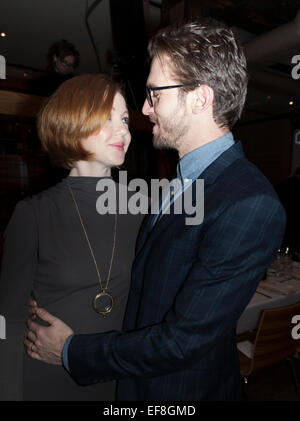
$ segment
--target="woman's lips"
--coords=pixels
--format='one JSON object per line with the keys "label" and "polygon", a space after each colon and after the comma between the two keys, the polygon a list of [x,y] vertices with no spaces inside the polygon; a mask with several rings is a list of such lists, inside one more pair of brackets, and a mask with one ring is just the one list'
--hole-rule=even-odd
{"label": "woman's lips", "polygon": [[124,143],[114,143],[116,144],[112,144],[110,145],[120,151],[124,151]]}

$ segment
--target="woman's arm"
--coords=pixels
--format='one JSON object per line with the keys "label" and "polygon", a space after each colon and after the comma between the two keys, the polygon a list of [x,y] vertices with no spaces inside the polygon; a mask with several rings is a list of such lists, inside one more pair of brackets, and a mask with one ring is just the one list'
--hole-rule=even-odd
{"label": "woman's arm", "polygon": [[37,231],[37,225],[31,204],[26,200],[18,203],[15,209],[4,234],[4,250],[2,262],[0,281],[0,314],[4,316],[6,320],[6,339],[0,341],[0,400],[22,400],[23,368],[23,346],[25,322],[28,314],[28,305],[30,294],[32,289],[34,274],[36,269],[38,244]]}

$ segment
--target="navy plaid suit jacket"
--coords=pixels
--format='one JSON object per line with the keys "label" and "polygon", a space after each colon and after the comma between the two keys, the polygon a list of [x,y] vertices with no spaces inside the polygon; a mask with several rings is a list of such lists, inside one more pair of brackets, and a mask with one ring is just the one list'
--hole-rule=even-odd
{"label": "navy plaid suit jacket", "polygon": [[185,225],[186,215],[164,215],[150,232],[151,216],[146,217],[138,239],[136,255],[132,271],[132,281],[124,323],[124,331],[90,335],[75,335],[69,345],[69,363],[71,374],[82,385],[119,378],[117,400],[189,401],[206,400],[235,400],[241,398],[241,384],[236,346],[236,324],[281,243],[285,225],[285,213],[272,187],[259,170],[244,157],[239,141],[226,151],[201,174],[205,184],[204,209],[204,222],[199,225]]}

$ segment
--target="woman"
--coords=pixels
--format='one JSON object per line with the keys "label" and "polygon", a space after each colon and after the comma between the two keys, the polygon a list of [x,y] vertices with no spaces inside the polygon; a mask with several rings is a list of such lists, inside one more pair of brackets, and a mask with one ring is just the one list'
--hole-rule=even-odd
{"label": "woman", "polygon": [[23,346],[25,322],[28,314],[28,304],[31,294],[38,304],[68,323],[78,333],[101,332],[120,329],[126,304],[136,237],[142,219],[142,215],[107,214],[101,215],[97,212],[96,203],[101,193],[95,189],[99,181],[111,182],[118,189],[126,187],[114,184],[111,178],[111,169],[122,164],[131,139],[128,127],[128,111],[119,86],[103,74],[78,76],[62,84],[41,110],[38,120],[38,130],[44,148],[55,163],[71,170],[69,176],[53,187],[29,199],[21,201],[16,207],[6,231],[0,285],[0,313],[6,317],[6,341],[0,341],[0,400],[114,400],[115,383],[111,382],[90,386],[86,388],[79,387],[62,367],[50,366],[30,358],[26,353]]}

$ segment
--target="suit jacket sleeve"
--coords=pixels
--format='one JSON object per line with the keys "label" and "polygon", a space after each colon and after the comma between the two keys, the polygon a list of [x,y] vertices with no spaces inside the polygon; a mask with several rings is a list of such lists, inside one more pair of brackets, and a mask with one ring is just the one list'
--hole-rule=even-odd
{"label": "suit jacket sleeve", "polygon": [[6,340],[0,340],[0,400],[22,400],[22,385],[23,381],[22,374],[23,370],[24,334],[24,330],[26,319],[28,315],[28,305],[33,283],[33,278],[37,262],[37,231],[35,219],[32,210],[27,201],[22,201],[16,207],[4,235],[4,250],[2,262],[0,284],[0,314],[4,316],[6,321]]}
{"label": "suit jacket sleeve", "polygon": [[[84,385],[108,380],[142,376],[151,377],[173,372],[200,360],[228,335],[235,335],[233,331],[240,316],[253,294],[281,242],[285,224],[285,215],[281,205],[276,198],[266,195],[260,195],[256,197],[246,198],[229,206],[223,212],[206,231],[204,238],[199,242],[198,257],[191,268],[166,317],[160,323],[130,332],[114,332],[91,335],[75,335],[69,346],[69,358],[70,372],[77,382]],[[154,312],[156,303],[152,303]]]}

